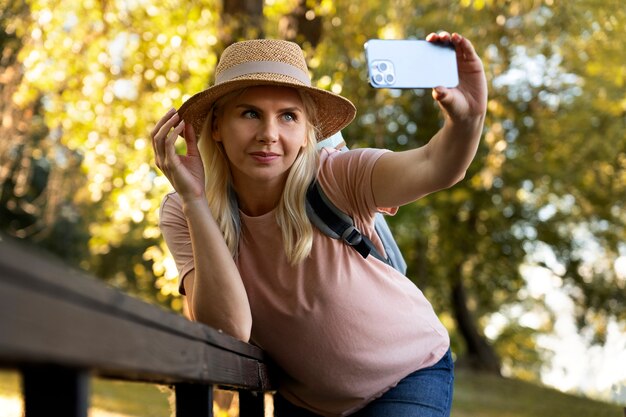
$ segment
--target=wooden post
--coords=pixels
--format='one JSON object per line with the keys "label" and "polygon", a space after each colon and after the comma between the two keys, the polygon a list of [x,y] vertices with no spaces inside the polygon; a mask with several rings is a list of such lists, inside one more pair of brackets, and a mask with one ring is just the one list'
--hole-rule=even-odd
{"label": "wooden post", "polygon": [[264,417],[264,392],[256,392],[244,390],[239,390],[239,397],[240,417]]}
{"label": "wooden post", "polygon": [[22,368],[22,378],[24,402],[24,417],[62,416],[73,417],[87,417],[89,404],[89,376],[86,371],[52,366],[35,366]]}
{"label": "wooden post", "polygon": [[176,405],[176,417],[213,417],[213,385],[180,383],[175,385]]}

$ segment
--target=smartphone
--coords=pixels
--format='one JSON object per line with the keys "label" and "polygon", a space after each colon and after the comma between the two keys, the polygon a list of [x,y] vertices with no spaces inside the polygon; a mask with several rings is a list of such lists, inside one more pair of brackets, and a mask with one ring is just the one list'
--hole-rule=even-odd
{"label": "smartphone", "polygon": [[364,46],[370,86],[376,88],[413,89],[431,88],[441,86],[453,88],[458,85],[458,73],[455,49],[451,43],[435,43],[422,40],[391,40],[369,39]]}

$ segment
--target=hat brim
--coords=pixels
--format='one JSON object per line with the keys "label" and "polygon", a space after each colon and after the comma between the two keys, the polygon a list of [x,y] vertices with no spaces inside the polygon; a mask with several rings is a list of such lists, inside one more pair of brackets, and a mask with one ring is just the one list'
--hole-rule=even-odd
{"label": "hat brim", "polygon": [[348,99],[328,91],[314,87],[304,86],[300,83],[293,83],[286,81],[262,80],[256,79],[235,79],[215,85],[194,95],[179,108],[178,113],[183,120],[193,126],[196,135],[200,134],[205,119],[214,103],[221,97],[231,92],[248,87],[266,85],[271,85],[294,88],[305,91],[314,101],[317,109],[317,118],[316,122],[319,132],[318,141],[328,138],[350,124],[356,115],[356,108]]}

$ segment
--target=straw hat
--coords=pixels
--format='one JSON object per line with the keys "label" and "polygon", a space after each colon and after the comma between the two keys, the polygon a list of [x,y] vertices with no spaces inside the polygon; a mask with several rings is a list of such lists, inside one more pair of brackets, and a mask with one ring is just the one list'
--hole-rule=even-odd
{"label": "straw hat", "polygon": [[354,119],[356,112],[354,105],[347,99],[328,91],[311,86],[311,81],[303,52],[297,44],[282,40],[260,39],[235,43],[226,48],[222,54],[215,71],[215,84],[207,89],[194,95],[181,106],[178,112],[185,122],[193,125],[195,132],[200,133],[204,120],[214,102],[224,95],[240,88],[261,85],[272,85],[292,87],[306,91],[316,104],[317,112],[317,125],[320,130],[321,140],[331,136],[346,126]]}

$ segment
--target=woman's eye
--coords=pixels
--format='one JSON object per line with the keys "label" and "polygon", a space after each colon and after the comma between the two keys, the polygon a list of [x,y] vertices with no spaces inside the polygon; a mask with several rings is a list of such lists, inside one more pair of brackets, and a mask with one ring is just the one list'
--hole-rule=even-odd
{"label": "woman's eye", "polygon": [[297,116],[293,113],[286,113],[283,115],[283,119],[290,122],[297,121]]}
{"label": "woman's eye", "polygon": [[256,118],[258,118],[258,114],[256,111],[252,110],[247,110],[243,112],[243,117],[251,119]]}

